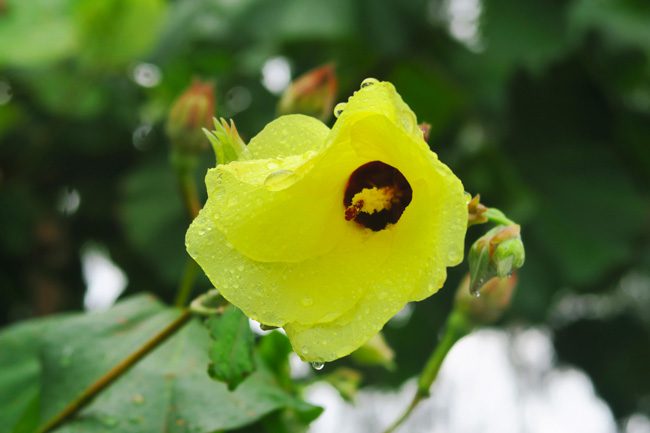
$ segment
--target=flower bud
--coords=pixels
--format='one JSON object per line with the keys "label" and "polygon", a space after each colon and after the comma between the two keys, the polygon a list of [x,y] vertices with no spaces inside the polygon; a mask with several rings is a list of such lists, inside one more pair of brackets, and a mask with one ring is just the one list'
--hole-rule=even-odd
{"label": "flower bud", "polygon": [[480,297],[473,296],[470,292],[469,288],[470,284],[470,276],[468,275],[463,279],[457,290],[455,300],[455,308],[472,322],[477,325],[487,325],[495,322],[501,317],[505,310],[509,307],[512,296],[517,283],[517,276],[513,274],[512,276],[505,278],[493,277],[480,288]]}
{"label": "flower bud", "polygon": [[211,132],[205,129],[203,131],[209,140],[215,153],[216,159],[218,164],[226,164],[232,161],[238,160],[241,155],[244,151],[246,146],[244,142],[240,136],[233,120],[228,123],[225,119],[221,118],[220,120],[214,119],[214,130]]}
{"label": "flower bud", "polygon": [[368,366],[382,366],[389,370],[395,369],[394,357],[395,355],[391,347],[387,343],[381,333],[378,333],[357,350],[351,354],[352,359],[358,364]]}
{"label": "flower bud", "polygon": [[304,114],[316,117],[325,122],[331,115],[335,101],[338,85],[333,64],[328,64],[307,72],[293,81],[283,94],[278,105],[278,110],[279,114]]}
{"label": "flower bud", "polygon": [[470,274],[470,291],[474,294],[480,294],[481,288],[487,281],[496,276],[503,278],[507,277],[515,270],[523,266],[525,259],[525,250],[520,234],[520,225],[497,226],[476,241],[472,246],[468,254]]}
{"label": "flower bud", "polygon": [[193,155],[207,148],[207,142],[201,129],[211,125],[215,109],[214,84],[210,82],[202,82],[195,79],[186,91],[174,102],[168,116],[166,130],[174,152],[184,155]]}

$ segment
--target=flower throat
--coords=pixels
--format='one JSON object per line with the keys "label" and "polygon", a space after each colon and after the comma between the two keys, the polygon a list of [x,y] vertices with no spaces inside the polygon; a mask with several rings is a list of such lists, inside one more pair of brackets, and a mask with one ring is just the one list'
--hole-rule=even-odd
{"label": "flower throat", "polygon": [[412,200],[412,188],[401,172],[394,167],[379,161],[372,161],[357,168],[350,176],[345,190],[343,202],[345,209],[345,219],[349,221],[353,220],[357,223],[374,231],[379,231],[386,228],[390,224],[395,224]]}

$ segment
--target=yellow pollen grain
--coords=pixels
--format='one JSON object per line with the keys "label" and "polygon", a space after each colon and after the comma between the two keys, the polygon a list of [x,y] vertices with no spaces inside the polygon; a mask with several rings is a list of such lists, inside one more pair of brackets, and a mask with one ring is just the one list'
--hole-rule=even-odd
{"label": "yellow pollen grain", "polygon": [[366,213],[371,214],[382,210],[391,208],[394,197],[394,189],[390,187],[384,187],[380,188],[375,187],[371,188],[365,188],[353,196],[352,204],[363,203],[359,210]]}

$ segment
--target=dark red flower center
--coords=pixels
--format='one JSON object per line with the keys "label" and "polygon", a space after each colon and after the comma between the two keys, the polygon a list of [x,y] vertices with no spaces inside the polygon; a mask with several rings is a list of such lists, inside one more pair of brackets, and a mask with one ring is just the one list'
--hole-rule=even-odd
{"label": "dark red flower center", "polygon": [[350,176],[345,190],[343,202],[345,210],[345,220],[353,220],[357,223],[374,231],[379,231],[397,222],[412,199],[412,189],[408,181],[399,170],[394,167],[379,161],[372,161],[357,168]]}

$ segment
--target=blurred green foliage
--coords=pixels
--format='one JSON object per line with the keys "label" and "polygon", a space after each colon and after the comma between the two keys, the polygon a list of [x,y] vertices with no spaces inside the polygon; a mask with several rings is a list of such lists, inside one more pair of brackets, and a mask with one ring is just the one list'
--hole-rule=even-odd
{"label": "blurred green foliage", "polygon": [[[268,60],[280,55],[288,61],[293,76],[330,61],[336,64],[342,101],[368,76],[392,81],[422,121],[432,123],[430,145],[461,178],[470,193],[480,192],[484,203],[501,208],[522,225],[527,254],[514,304],[501,323],[541,324],[553,331],[560,360],[584,368],[619,418],[638,411],[650,413],[650,109],[650,4],[645,0],[480,0],[465,2],[476,7],[460,10],[453,0],[330,0],[191,0],[166,2],[162,0],[0,0],[0,324],[81,307],[84,288],[80,263],[81,248],[91,241],[105,246],[128,278],[127,293],[148,291],[170,301],[186,259],[182,240],[187,224],[168,159],[168,143],[163,132],[167,108],[196,75],[217,82],[217,115],[234,118],[243,137],[249,139],[274,117],[279,97],[262,85],[262,69]],[[465,269],[452,269],[446,290],[418,305],[408,323],[386,327],[385,336],[395,350],[398,369],[391,372],[373,368],[364,369],[364,383],[397,385],[418,372],[449,309],[455,287]],[[72,191],[80,197],[79,208],[66,208],[64,198]],[[197,179],[214,161],[207,152]],[[268,425],[277,425],[280,414],[263,420]],[[471,228],[467,245],[480,234]]]}

